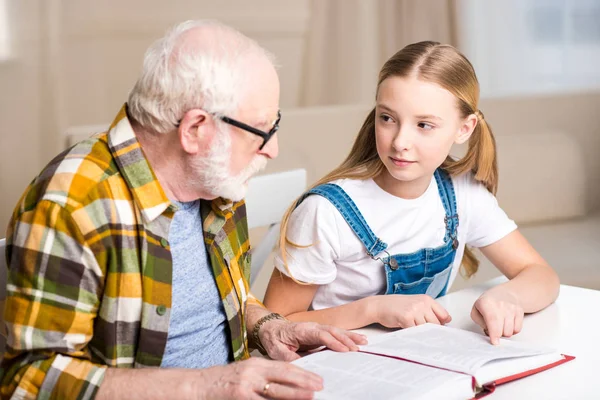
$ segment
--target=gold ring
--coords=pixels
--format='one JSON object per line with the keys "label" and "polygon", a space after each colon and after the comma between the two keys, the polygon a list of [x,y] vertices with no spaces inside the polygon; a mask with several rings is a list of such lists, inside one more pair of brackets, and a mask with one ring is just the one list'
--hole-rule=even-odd
{"label": "gold ring", "polygon": [[270,387],[270,383],[266,383],[263,389],[263,395],[265,395],[266,397],[269,387]]}

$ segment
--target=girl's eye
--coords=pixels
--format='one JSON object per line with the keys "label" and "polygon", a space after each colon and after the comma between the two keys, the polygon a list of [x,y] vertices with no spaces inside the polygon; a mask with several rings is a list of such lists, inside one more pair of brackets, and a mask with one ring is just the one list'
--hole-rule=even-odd
{"label": "girl's eye", "polygon": [[430,124],[424,122],[420,122],[419,124],[418,122],[418,127],[424,130],[428,130],[427,131],[434,129],[434,126]]}
{"label": "girl's eye", "polygon": [[381,114],[380,117],[380,118],[382,121],[387,123],[388,122],[392,122],[393,120],[390,116],[385,114]]}

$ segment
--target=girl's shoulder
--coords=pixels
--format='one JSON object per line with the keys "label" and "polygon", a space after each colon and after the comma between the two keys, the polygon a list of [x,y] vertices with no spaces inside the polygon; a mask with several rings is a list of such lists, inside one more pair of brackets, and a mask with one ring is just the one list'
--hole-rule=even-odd
{"label": "girl's shoulder", "polygon": [[364,180],[344,178],[345,179],[340,179],[329,182],[329,184],[333,184],[338,186],[346,192],[350,197],[359,196],[365,193],[372,194],[373,190],[379,188],[372,179],[368,179]]}
{"label": "girl's shoulder", "polygon": [[484,191],[489,193],[484,185],[480,182],[476,180],[472,172],[467,172],[457,176],[452,176],[452,180],[454,188],[457,194],[464,194],[475,193],[479,192]]}
{"label": "girl's shoulder", "polygon": [[374,183],[373,179],[366,179],[364,180],[360,179],[356,179],[344,178],[329,182],[339,186],[346,191],[351,190],[351,191],[356,190],[368,190],[370,186]]}
{"label": "girl's shoulder", "polygon": [[488,190],[484,184],[476,180],[473,174],[469,172],[452,178],[455,188],[458,213],[460,219],[459,228],[459,236],[461,231],[466,244],[473,247],[483,247],[496,242],[517,228],[516,224],[506,214],[499,205],[495,196]]}
{"label": "girl's shoulder", "polygon": [[472,213],[481,208],[486,208],[490,211],[498,207],[496,198],[486,187],[484,184],[476,180],[472,172],[468,172],[454,177],[452,177],[456,199],[459,210],[463,215]]}
{"label": "girl's shoulder", "polygon": [[472,215],[478,215],[476,219],[479,224],[482,220],[498,213],[504,214],[494,194],[490,192],[484,184],[474,178],[474,174],[470,172],[452,178],[455,190],[457,203],[460,213],[465,216]]}
{"label": "girl's shoulder", "polygon": [[[373,185],[377,186],[372,179],[365,180],[351,179],[346,178],[329,182],[329,184],[333,184],[339,186],[349,197],[355,201],[363,197],[370,195],[372,196],[373,190]],[[311,194],[305,197],[302,202],[296,209],[300,209],[303,214],[308,213],[316,213],[318,209],[322,212],[327,212],[335,209],[335,206],[326,198],[320,195]]]}

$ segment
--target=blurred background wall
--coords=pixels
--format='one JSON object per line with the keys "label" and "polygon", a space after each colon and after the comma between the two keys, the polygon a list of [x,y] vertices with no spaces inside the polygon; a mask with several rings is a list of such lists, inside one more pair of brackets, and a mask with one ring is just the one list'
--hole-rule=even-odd
{"label": "blurred background wall", "polygon": [[[281,105],[284,111],[281,131],[282,155],[310,153],[314,164],[303,166],[320,174],[341,161],[360,125],[349,131],[343,144],[332,152],[331,146],[318,146],[310,131],[301,137],[286,140],[286,110],[347,104],[373,104],[377,72],[387,58],[405,45],[419,40],[435,40],[455,45],[467,55],[474,64],[481,83],[481,108],[497,135],[528,135],[549,132],[561,132],[571,137],[580,148],[586,176],[585,190],[582,194],[587,212],[600,211],[600,5],[600,0],[255,0],[172,0],[167,2],[160,0],[0,0],[0,231],[2,236],[13,208],[26,185],[52,157],[65,147],[65,129],[78,125],[109,123],[124,101],[138,74],[145,49],[171,25],[187,19],[209,18],[218,19],[237,28],[269,49],[278,57],[282,87]],[[289,158],[283,156],[271,163],[267,172],[289,167]],[[561,164],[560,158],[543,161]]]}

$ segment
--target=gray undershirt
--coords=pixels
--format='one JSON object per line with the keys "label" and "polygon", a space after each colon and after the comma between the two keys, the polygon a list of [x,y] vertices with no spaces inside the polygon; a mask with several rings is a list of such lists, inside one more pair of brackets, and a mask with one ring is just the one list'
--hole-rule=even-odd
{"label": "gray undershirt", "polygon": [[230,343],[226,316],[204,243],[202,223],[200,212],[200,200],[183,203],[172,201],[179,209],[175,214],[170,227],[169,238],[173,263],[172,304],[166,348],[162,360],[161,367],[195,368],[205,368],[217,365],[224,365],[231,361]]}

